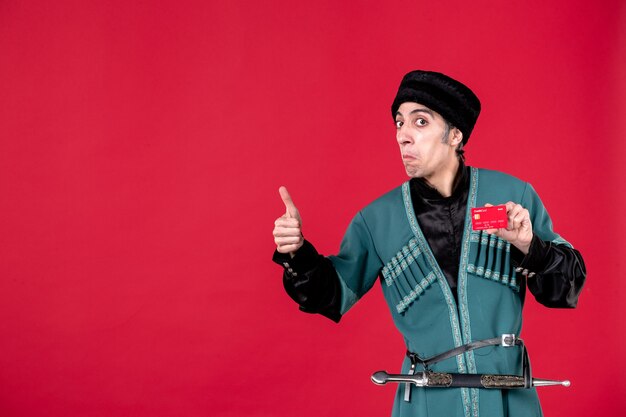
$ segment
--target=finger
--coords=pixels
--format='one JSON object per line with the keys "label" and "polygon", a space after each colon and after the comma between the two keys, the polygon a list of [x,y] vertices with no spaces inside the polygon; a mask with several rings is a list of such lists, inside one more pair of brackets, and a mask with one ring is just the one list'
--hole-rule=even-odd
{"label": "finger", "polygon": [[520,206],[517,208],[516,208],[512,215],[513,219],[519,222],[524,216],[524,209]]}
{"label": "finger", "polygon": [[276,245],[278,246],[282,246],[301,243],[302,239],[301,236],[292,236],[290,237],[276,237],[274,240]]}
{"label": "finger", "polygon": [[280,237],[301,236],[301,232],[300,228],[291,228],[276,227],[273,231],[273,235],[276,237]]}
{"label": "finger", "polygon": [[511,201],[507,201],[504,205],[506,208],[507,225],[506,228],[508,230],[512,230],[511,228],[511,224],[515,215],[515,207],[517,204]]}
{"label": "finger", "polygon": [[507,202],[507,219],[508,221],[507,230],[514,230],[519,228],[519,216],[523,209],[521,205],[513,203],[512,202],[510,207]]}
{"label": "finger", "polygon": [[493,204],[487,203],[486,202],[485,207],[493,207]]}
{"label": "finger", "polygon": [[524,206],[517,204],[515,210],[515,219],[519,226],[521,226],[523,222],[529,219],[529,214],[528,210],[523,207]]}
{"label": "finger", "polygon": [[509,218],[506,230],[509,231],[515,231],[518,227],[520,225],[517,225],[514,218]]}
{"label": "finger", "polygon": [[289,245],[279,246],[277,247],[277,251],[280,253],[286,253],[295,252],[302,246],[299,244],[291,244]]}
{"label": "finger", "polygon": [[530,214],[528,210],[526,209],[524,209],[524,218],[522,221],[522,228],[528,228],[532,229],[532,223],[530,218]]}
{"label": "finger", "polygon": [[282,200],[285,205],[286,211],[287,216],[294,218],[298,217],[298,211],[286,187],[282,186],[278,189]]}
{"label": "finger", "polygon": [[521,206],[520,205],[509,201],[505,205],[507,213],[507,215],[511,216],[513,214],[517,212],[521,209]]}
{"label": "finger", "polygon": [[513,220],[514,225],[516,229],[521,228],[527,223],[529,222],[529,214],[527,210],[525,209],[521,209],[515,216]]}
{"label": "finger", "polygon": [[300,222],[297,218],[293,218],[282,216],[275,220],[275,226],[280,227],[300,227]]}

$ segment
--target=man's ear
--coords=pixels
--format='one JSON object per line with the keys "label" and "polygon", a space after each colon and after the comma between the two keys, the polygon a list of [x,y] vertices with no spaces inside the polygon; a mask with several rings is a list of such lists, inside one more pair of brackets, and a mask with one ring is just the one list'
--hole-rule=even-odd
{"label": "man's ear", "polygon": [[459,129],[455,127],[452,131],[452,137],[450,141],[450,145],[454,147],[457,147],[459,143],[461,143],[463,138],[463,134],[462,133]]}

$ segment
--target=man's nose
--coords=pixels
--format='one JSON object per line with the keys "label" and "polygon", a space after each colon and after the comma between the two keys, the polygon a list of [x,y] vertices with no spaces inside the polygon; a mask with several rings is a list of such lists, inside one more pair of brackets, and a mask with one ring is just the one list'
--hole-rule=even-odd
{"label": "man's nose", "polygon": [[400,145],[406,144],[410,144],[412,141],[412,139],[404,125],[397,130],[396,136],[397,140]]}

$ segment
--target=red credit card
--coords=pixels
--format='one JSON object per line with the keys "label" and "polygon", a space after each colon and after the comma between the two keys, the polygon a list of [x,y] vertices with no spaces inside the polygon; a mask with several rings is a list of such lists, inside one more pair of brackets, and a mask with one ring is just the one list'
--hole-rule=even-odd
{"label": "red credit card", "polygon": [[480,230],[500,228],[507,228],[507,213],[505,205],[498,205],[498,206],[471,208],[472,228],[474,230]]}

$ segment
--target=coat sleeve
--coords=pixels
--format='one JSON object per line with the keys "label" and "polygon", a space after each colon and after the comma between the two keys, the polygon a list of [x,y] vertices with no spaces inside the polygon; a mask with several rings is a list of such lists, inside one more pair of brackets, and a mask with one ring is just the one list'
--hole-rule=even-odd
{"label": "coat sleeve", "polygon": [[367,292],[372,288],[382,268],[383,264],[376,250],[370,230],[360,211],[353,219],[348,228],[341,244],[339,254],[329,257],[338,275],[342,295],[340,313],[344,314]]}
{"label": "coat sleeve", "polygon": [[538,302],[548,307],[559,308],[575,308],[586,277],[586,268],[581,254],[570,243],[554,232],[552,222],[538,195],[531,185],[527,184],[521,203],[530,213],[534,235],[529,252],[519,263],[518,270],[527,276],[527,282],[528,288]]}
{"label": "coat sleeve", "polygon": [[329,259],[319,254],[311,243],[305,239],[303,246],[298,250],[293,258],[288,254],[282,254],[275,251],[273,261],[284,267],[283,278],[283,285],[288,295],[299,305],[299,309],[304,312],[320,314],[336,322],[340,322],[341,294],[341,288],[337,274]]}
{"label": "coat sleeve", "polygon": [[352,221],[342,241],[339,254],[333,256],[325,257],[319,254],[311,243],[305,240],[303,246],[298,250],[293,258],[288,254],[274,253],[273,262],[284,266],[283,281],[284,287],[288,295],[299,304],[301,311],[320,314],[336,322],[349,310],[351,306],[373,286],[382,267],[381,263],[375,251],[372,239],[368,228],[360,212]]}

